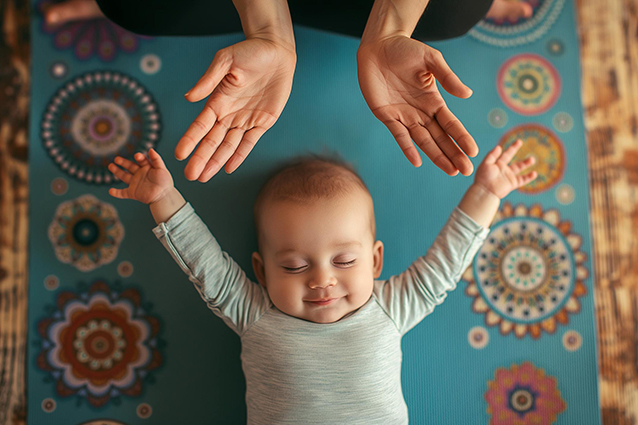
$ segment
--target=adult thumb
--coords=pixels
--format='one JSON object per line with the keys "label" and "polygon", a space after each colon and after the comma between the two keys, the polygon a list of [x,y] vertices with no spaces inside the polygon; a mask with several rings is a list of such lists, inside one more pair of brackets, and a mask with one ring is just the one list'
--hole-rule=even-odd
{"label": "adult thumb", "polygon": [[210,65],[204,75],[199,80],[192,89],[185,94],[186,99],[191,102],[196,102],[208,96],[217,86],[230,70],[233,60],[232,53],[229,53],[226,49],[222,49],[217,51]]}

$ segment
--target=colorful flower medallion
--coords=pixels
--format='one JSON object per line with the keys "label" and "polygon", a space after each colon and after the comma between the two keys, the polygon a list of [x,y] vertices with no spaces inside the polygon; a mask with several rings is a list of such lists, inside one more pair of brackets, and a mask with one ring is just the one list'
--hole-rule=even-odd
{"label": "colorful flower medallion", "polygon": [[566,157],[562,142],[553,132],[543,126],[535,124],[525,124],[516,127],[507,132],[498,143],[505,149],[518,139],[523,140],[523,144],[511,162],[513,163],[531,156],[536,157],[536,163],[522,172],[524,173],[536,171],[538,175],[536,179],[526,185],[519,188],[519,192],[527,194],[536,194],[546,191],[558,183],[563,177],[565,169]]}
{"label": "colorful flower medallion", "polygon": [[463,279],[468,283],[466,294],[473,298],[472,311],[485,315],[485,323],[489,326],[498,326],[501,334],[506,335],[512,332],[520,339],[529,333],[534,340],[540,337],[543,330],[551,334],[555,333],[557,322],[566,325],[569,321],[569,315],[581,312],[579,298],[588,293],[584,281],[590,275],[585,265],[588,256],[580,250],[582,242],[581,236],[572,232],[571,223],[561,219],[557,209],[544,210],[537,204],[529,208],[521,204],[515,207],[506,202],[496,216],[492,224],[490,233],[474,259],[473,265],[464,272]]}
{"label": "colorful flower medallion", "polygon": [[531,5],[533,10],[533,15],[529,18],[521,18],[514,22],[507,20],[503,20],[485,19],[481,21],[470,30],[468,34],[476,39],[494,46],[503,47],[511,47],[533,42],[547,33],[558,17],[564,5],[564,0],[519,0],[525,1]]}
{"label": "colorful flower medallion", "polygon": [[95,407],[102,407],[113,398],[122,396],[135,397],[141,395],[145,378],[162,364],[162,356],[158,348],[162,342],[158,337],[160,326],[158,318],[149,315],[138,290],[131,288],[119,291],[111,288],[103,281],[98,280],[93,283],[87,291],[74,292],[64,291],[58,294],[56,307],[49,316],[40,320],[38,326],[42,349],[37,357],[37,367],[48,373],[56,381],[55,390],[60,397],[75,395],[86,400]]}
{"label": "colorful flower medallion", "polygon": [[47,107],[43,116],[41,136],[46,150],[57,165],[66,173],[82,181],[99,184],[108,184],[116,180],[106,166],[118,155],[131,158],[136,151],[147,151],[158,142],[160,135],[160,118],[159,109],[152,97],[141,84],[130,77],[116,72],[105,71],[88,73],[74,79],[59,89]]}
{"label": "colorful flower medallion", "polygon": [[[125,30],[106,18],[101,18],[67,22],[60,25],[56,24],[49,25],[43,17],[41,23],[41,30],[46,34],[52,35],[55,48],[59,50],[66,50],[72,48],[75,55],[79,60],[87,60],[96,55],[101,61],[108,62],[113,60],[119,51],[126,53],[134,53],[139,49],[139,39],[150,39],[151,37],[140,36]],[[47,7],[60,1],[45,0],[36,5],[40,13],[44,13]]]}
{"label": "colorful flower medallion", "polygon": [[111,262],[116,258],[120,244],[124,236],[124,228],[119,220],[116,209],[110,204],[102,202],[92,195],[84,195],[73,200],[64,202],[58,206],[56,213],[48,229],[48,235],[59,261],[72,265],[81,271],[86,272]]}
{"label": "colorful flower medallion", "polygon": [[541,56],[534,54],[520,54],[510,58],[501,66],[497,75],[497,91],[502,101],[511,109],[519,114],[528,116],[541,114],[551,108],[556,102],[560,95],[561,89],[561,80],[559,74],[551,63]]}
{"label": "colorful flower medallion", "polygon": [[494,379],[487,382],[488,389],[484,395],[487,405],[487,412],[490,416],[489,425],[527,425],[538,424],[549,425],[555,422],[559,414],[566,410],[567,406],[561,395],[554,377],[546,375],[544,369],[536,368],[531,362],[524,362],[520,365],[513,364],[510,369],[498,368],[494,375]]}

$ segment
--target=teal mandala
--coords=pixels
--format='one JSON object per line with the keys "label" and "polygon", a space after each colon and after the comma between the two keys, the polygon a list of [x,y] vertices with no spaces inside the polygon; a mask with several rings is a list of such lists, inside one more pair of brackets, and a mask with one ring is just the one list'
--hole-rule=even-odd
{"label": "teal mandala", "polygon": [[528,334],[537,340],[543,331],[553,334],[559,324],[568,324],[570,314],[579,314],[581,307],[579,299],[588,292],[584,282],[590,275],[585,265],[587,254],[581,251],[582,237],[574,232],[569,221],[562,220],[557,209],[543,210],[539,204],[528,207],[521,204],[514,206],[506,202],[496,216],[486,241],[477,254],[472,265],[465,271],[463,278],[468,284],[466,294],[473,298],[472,309],[475,313],[485,314],[485,324],[498,328],[502,335],[506,335],[513,332],[519,339]]}
{"label": "teal mandala", "polygon": [[564,5],[564,0],[519,0],[526,1],[532,6],[533,14],[530,18],[522,18],[515,22],[505,21],[498,21],[490,19],[485,19],[481,21],[468,32],[469,35],[478,40],[494,46],[503,47],[510,47],[517,46],[533,42],[545,35],[553,25],[560,14]]}
{"label": "teal mandala", "polygon": [[81,271],[88,272],[113,261],[117,256],[120,244],[124,236],[124,228],[119,219],[117,211],[112,205],[98,200],[95,196],[88,194],[73,200],[64,202],[58,206],[57,210],[48,230],[48,235],[59,261],[69,264]]}
{"label": "teal mandala", "polygon": [[67,174],[81,181],[97,184],[111,184],[115,179],[106,166],[117,156],[131,158],[135,152],[146,151],[155,146],[159,139],[161,126],[159,107],[151,95],[139,82],[124,74],[108,71],[99,71],[85,74],[73,79],[60,88],[50,101],[43,116],[41,127],[41,135],[44,147],[55,163]]}

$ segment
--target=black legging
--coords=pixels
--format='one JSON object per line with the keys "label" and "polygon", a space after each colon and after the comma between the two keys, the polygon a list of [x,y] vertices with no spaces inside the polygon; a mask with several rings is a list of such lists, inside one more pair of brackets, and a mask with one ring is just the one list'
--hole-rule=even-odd
{"label": "black legging", "polygon": [[[223,34],[242,31],[241,21],[231,0],[97,0],[98,5],[107,17],[120,26],[134,33],[151,36],[190,36]],[[288,0],[292,23],[360,38],[363,33],[374,0]],[[412,37],[421,41],[432,41],[453,38],[463,35],[480,20],[485,16],[493,0],[431,0],[417,25]]]}

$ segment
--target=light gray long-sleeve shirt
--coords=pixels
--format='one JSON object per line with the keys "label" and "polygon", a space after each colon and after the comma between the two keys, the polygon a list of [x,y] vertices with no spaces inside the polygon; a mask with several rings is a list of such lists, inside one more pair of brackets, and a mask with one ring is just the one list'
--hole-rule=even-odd
{"label": "light gray long-sleeve shirt", "polygon": [[404,272],[388,279],[375,281],[372,295],[366,304],[333,324],[319,324],[290,316],[275,308],[263,286],[249,280],[241,269],[220,246],[188,202],[167,221],[154,228],[153,232],[186,274],[210,309],[240,336],[242,345],[241,359],[247,387],[246,397],[248,424],[382,424],[387,425],[408,423],[408,413],[401,389],[401,338],[446,298],[446,291],[453,290],[489,232],[456,207],[425,256],[419,258]]}

